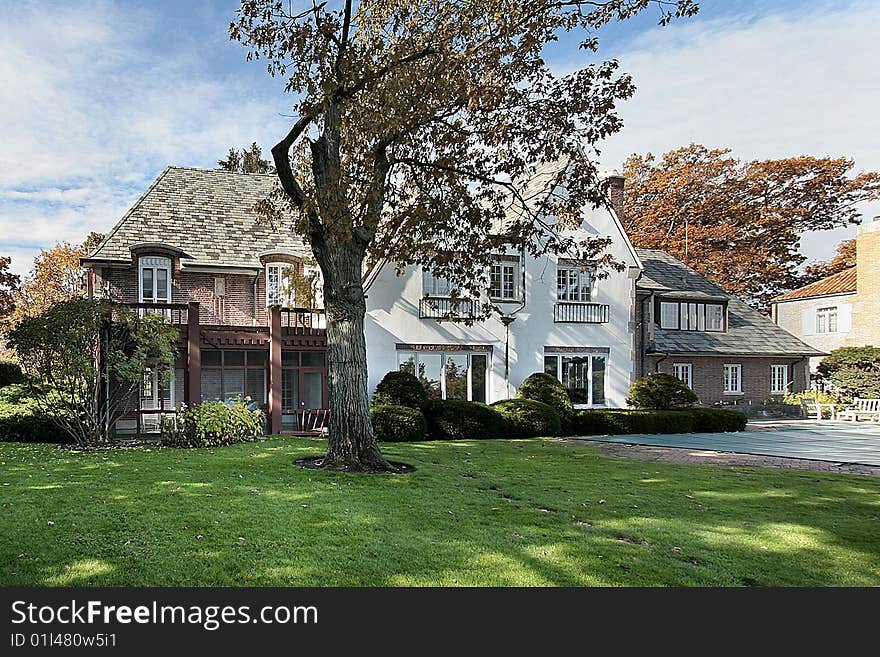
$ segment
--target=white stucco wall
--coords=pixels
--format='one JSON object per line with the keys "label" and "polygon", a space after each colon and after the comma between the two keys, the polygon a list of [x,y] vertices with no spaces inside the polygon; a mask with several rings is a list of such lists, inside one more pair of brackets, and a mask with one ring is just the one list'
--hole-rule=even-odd
{"label": "white stucco wall", "polygon": [[488,403],[508,398],[529,374],[543,371],[544,347],[551,346],[608,349],[605,391],[608,407],[624,407],[634,369],[632,317],[634,305],[634,281],[638,271],[638,262],[615,217],[607,209],[589,211],[582,229],[586,234],[612,237],[614,243],[608,248],[616,260],[625,264],[624,272],[610,272],[609,277],[596,282],[591,302],[609,305],[610,321],[602,324],[554,323],[553,314],[556,297],[556,257],[526,258],[525,271],[526,304],[510,327],[509,349],[510,391],[505,386],[505,328],[496,316],[468,327],[461,323],[419,318],[419,302],[423,295],[421,267],[408,267],[402,276],[397,276],[393,266],[385,265],[367,289],[366,343],[371,393],[386,373],[398,367],[396,344],[488,345],[492,347],[489,363]]}

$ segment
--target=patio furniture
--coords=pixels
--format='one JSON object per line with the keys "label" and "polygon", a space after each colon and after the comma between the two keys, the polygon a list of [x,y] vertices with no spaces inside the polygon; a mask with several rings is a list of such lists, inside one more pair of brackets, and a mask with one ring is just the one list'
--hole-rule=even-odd
{"label": "patio furniture", "polygon": [[857,421],[861,418],[866,418],[875,422],[880,422],[880,399],[867,399],[855,398],[852,406],[848,409],[838,413],[838,418],[842,420],[848,420]]}
{"label": "patio furniture", "polygon": [[841,404],[837,403],[819,402],[814,399],[801,399],[801,405],[805,416],[809,419],[811,415],[815,415],[816,421],[821,421],[825,410],[827,409],[831,421],[839,420],[838,408]]}

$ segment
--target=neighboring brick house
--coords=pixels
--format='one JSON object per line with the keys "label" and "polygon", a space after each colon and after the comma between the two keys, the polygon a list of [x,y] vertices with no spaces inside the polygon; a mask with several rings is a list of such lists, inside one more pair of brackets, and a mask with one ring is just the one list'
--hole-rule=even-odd
{"label": "neighboring brick house", "polygon": [[309,430],[326,408],[326,338],[321,313],[296,310],[289,279],[295,275],[307,280],[312,274],[307,247],[288,230],[275,230],[259,221],[253,206],[270,192],[274,176],[168,166],[93,252],[81,262],[88,272],[88,294],[138,308],[140,312],[162,312],[180,328],[179,359],[175,366],[172,386],[164,386],[155,371],[146,371],[138,399],[131,402],[130,413],[116,425],[117,432],[156,431],[162,411],[187,403],[250,397],[253,404],[267,411],[272,432]]}
{"label": "neighboring brick house", "polygon": [[658,250],[636,249],[644,269],[637,283],[637,343],[642,354],[637,375],[661,372],[672,374],[688,383],[704,405],[759,403],[807,388],[809,383],[809,358],[823,355],[820,351],[806,344],[667,253]]}
{"label": "neighboring brick house", "polygon": [[[856,241],[856,266],[772,299],[772,317],[775,322],[809,344],[826,353],[843,346],[880,345],[880,285],[880,267],[876,266],[880,259],[880,220],[859,225]],[[811,364],[814,370],[822,358],[813,358]]]}

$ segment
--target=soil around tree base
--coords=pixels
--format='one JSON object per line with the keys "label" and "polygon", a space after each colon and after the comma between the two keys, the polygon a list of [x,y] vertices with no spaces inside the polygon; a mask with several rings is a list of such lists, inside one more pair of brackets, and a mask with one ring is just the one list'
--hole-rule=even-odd
{"label": "soil around tree base", "polygon": [[394,470],[374,468],[368,468],[360,465],[336,466],[325,464],[326,457],[323,455],[297,459],[293,462],[299,467],[307,469],[360,474],[382,474],[386,475],[407,474],[414,472],[417,468],[412,465],[400,462],[392,461],[388,461]]}

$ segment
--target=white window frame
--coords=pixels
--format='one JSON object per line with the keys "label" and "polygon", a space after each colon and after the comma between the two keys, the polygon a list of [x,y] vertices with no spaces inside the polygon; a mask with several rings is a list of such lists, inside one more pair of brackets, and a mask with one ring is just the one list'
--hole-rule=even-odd
{"label": "white window frame", "polygon": [[605,375],[603,380],[603,384],[607,382],[609,369],[609,363],[610,353],[593,352],[575,353],[553,353],[544,352],[544,360],[545,364],[547,358],[554,357],[557,359],[556,366],[556,376],[560,383],[564,385],[563,376],[563,368],[562,357],[585,356],[589,356],[589,364],[587,378],[589,382],[588,396],[588,400],[587,404],[579,403],[573,405],[577,408],[603,408],[608,406],[608,398],[606,393],[607,385],[603,390],[605,401],[599,404],[594,404],[593,377],[593,359],[597,357],[605,359]]}
{"label": "white window frame", "polygon": [[[678,329],[680,325],[679,322],[679,306],[678,302],[672,302],[660,301],[660,327],[664,329]],[[674,319],[674,324],[666,321],[664,315],[664,308],[672,312],[668,316],[669,319]]]}
{"label": "white window frame", "polygon": [[447,357],[465,354],[467,358],[467,401],[473,401],[472,376],[473,369],[472,356],[486,356],[486,370],[484,383],[485,387],[484,394],[487,403],[491,403],[490,395],[491,355],[489,351],[440,351],[434,350],[426,351],[401,349],[397,351],[397,369],[399,370],[402,363],[412,356],[417,378],[421,353],[441,354],[441,375],[440,379],[441,389],[441,399],[445,400],[447,396],[446,369]]}
{"label": "white window frame", "polygon": [[584,303],[592,300],[594,279],[592,270],[575,266],[557,265],[556,284],[556,301],[562,303]]}
{"label": "white window frame", "polygon": [[423,268],[422,285],[423,296],[437,298],[441,298],[450,297],[451,293],[451,286],[448,278],[434,276],[432,272],[427,268]]}
{"label": "white window frame", "polygon": [[[138,298],[140,303],[170,303],[172,295],[172,266],[171,259],[166,257],[150,256],[145,256],[138,259]],[[164,270],[166,273],[167,286],[166,287],[167,296],[161,299],[158,297],[157,274],[159,270]],[[152,271],[152,279],[153,293],[148,300],[145,296],[145,292],[143,282],[143,274],[146,269]]]}
{"label": "white window frame", "polygon": [[780,364],[771,364],[771,394],[786,394],[788,391],[789,380],[788,382],[788,365]]}
{"label": "white window frame", "polygon": [[674,376],[686,384],[689,388],[693,389],[693,367],[691,363],[673,363],[673,372]]}
{"label": "white window frame", "polygon": [[[503,261],[494,263],[490,267],[490,277],[489,296],[491,300],[506,301],[514,301],[519,300],[520,296],[519,289],[519,264],[515,262],[509,262]],[[495,293],[495,282],[496,278],[498,282],[498,294]]]}
{"label": "white window frame", "polygon": [[[269,262],[265,264],[266,298],[266,306],[294,307],[296,302],[295,297],[295,291],[291,285],[289,275],[285,275],[286,270],[295,266],[289,263],[281,262]],[[273,274],[277,277],[277,289],[271,289],[274,285],[270,287],[270,281]],[[285,296],[283,288],[285,284],[290,288]]]}
{"label": "white window frame", "polygon": [[[705,306],[705,330],[711,332],[723,332],[725,324],[725,308],[724,304],[718,303],[707,303]],[[710,317],[709,308],[714,307],[720,308],[720,312],[718,316],[719,324],[717,326],[710,324]]]}
{"label": "white window frame", "polygon": [[742,364],[724,364],[723,387],[723,393],[729,395],[738,395],[743,394],[742,377]]}
{"label": "white window frame", "polygon": [[816,313],[816,334],[830,334],[838,332],[839,327],[838,306],[817,308]]}

